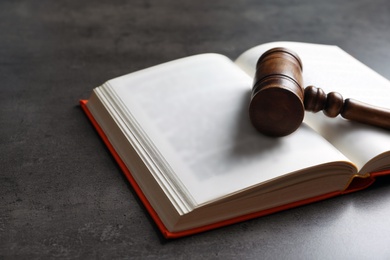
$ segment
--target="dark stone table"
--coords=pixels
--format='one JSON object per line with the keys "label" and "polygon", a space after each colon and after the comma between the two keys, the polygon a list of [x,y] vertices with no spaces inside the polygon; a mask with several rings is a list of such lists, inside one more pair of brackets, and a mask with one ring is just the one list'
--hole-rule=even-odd
{"label": "dark stone table", "polygon": [[390,79],[390,2],[386,0],[348,1],[301,1],[200,1],[150,0],[128,1],[119,0],[103,1],[1,0],[0,5],[0,226],[0,259],[96,259],[149,259],[153,258],[170,259],[342,259],[346,258],[371,259],[390,259],[390,178],[382,178],[373,187],[363,191],[286,211],[186,238],[168,241],[163,239],[111,156],[78,105],[78,100],[88,98],[93,88],[114,77],[177,58],[205,52],[218,52],[233,58],[252,46],[271,41],[284,40],[331,44],[338,45],[386,77]]}

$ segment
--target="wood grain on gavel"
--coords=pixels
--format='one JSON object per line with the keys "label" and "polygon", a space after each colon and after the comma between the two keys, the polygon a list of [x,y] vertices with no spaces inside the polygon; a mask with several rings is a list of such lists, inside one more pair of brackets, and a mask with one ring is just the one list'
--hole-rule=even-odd
{"label": "wood grain on gavel", "polygon": [[347,119],[380,127],[390,129],[390,110],[369,105],[362,102],[351,99],[344,100],[341,94],[334,92],[327,94],[321,89],[311,86],[303,89],[302,68],[302,63],[298,55],[294,52],[285,48],[273,48],[264,53],[259,59],[256,66],[256,71],[253,85],[252,94],[249,110],[250,119],[255,128],[264,134],[271,136],[285,136],[295,131],[303,121],[305,109],[312,112],[317,112],[323,110],[324,114],[330,117],[335,117],[339,115]]}
{"label": "wood grain on gavel", "polygon": [[343,100],[342,95],[336,92],[331,92],[326,95],[322,89],[311,86],[307,86],[304,91],[304,106],[307,111],[316,112],[323,110],[324,114],[329,117],[335,117],[339,115],[346,119],[379,127],[387,129],[390,129],[390,110],[383,108],[367,104],[350,98]]}

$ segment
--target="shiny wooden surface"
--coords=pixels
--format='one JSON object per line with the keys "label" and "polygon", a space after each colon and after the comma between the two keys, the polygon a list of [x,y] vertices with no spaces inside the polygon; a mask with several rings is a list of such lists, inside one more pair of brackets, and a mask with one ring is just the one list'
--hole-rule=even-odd
{"label": "shiny wooden surface", "polygon": [[370,189],[178,240],[166,241],[161,236],[111,156],[78,105],[79,98],[88,98],[92,89],[111,78],[177,58],[204,52],[218,52],[233,58],[252,46],[269,41],[290,40],[338,45],[386,77],[390,79],[390,2],[386,0],[354,1],[175,1],[171,0],[153,1],[50,1],[0,0],[0,143],[0,259],[289,259],[388,259],[390,255],[390,180],[384,176]]}
{"label": "shiny wooden surface", "polygon": [[264,53],[258,60],[256,66],[256,70],[253,82],[252,93],[249,108],[249,114],[252,125],[261,133],[269,136],[278,137],[288,135],[295,131],[302,123],[304,116],[304,95],[302,71],[302,64],[298,55],[291,50],[284,48],[272,48]]}
{"label": "shiny wooden surface", "polygon": [[390,130],[390,109],[379,107],[374,104],[369,104],[356,100],[348,98],[344,100],[343,96],[337,92],[331,92],[327,94],[320,88],[317,88],[313,86],[307,86],[304,91],[304,105],[306,110],[316,113],[322,110],[325,115],[329,117],[336,117],[339,115],[346,119]]}

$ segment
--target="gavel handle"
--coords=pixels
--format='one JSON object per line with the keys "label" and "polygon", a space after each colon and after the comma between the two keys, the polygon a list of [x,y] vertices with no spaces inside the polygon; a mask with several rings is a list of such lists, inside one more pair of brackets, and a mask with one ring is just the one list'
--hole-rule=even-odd
{"label": "gavel handle", "polygon": [[344,105],[340,115],[346,119],[358,122],[375,126],[390,130],[390,109],[387,109],[370,105],[363,102],[352,99],[347,99],[344,101]]}
{"label": "gavel handle", "polygon": [[373,106],[353,99],[343,99],[342,95],[336,92],[331,92],[327,94],[320,88],[309,86],[304,89],[304,104],[305,110],[310,111],[315,113],[322,110],[327,117],[335,117],[339,114],[346,119],[379,127],[390,130],[390,109]]}

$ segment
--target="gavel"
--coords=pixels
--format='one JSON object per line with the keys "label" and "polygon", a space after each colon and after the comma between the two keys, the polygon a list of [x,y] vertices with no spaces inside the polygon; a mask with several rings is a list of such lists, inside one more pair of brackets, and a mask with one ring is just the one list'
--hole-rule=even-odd
{"label": "gavel", "polygon": [[340,114],[345,119],[376,126],[390,130],[390,109],[387,109],[374,106],[352,99],[343,99],[342,95],[336,92],[331,92],[327,94],[320,88],[310,86],[303,88],[303,81],[302,72],[303,68],[301,59],[294,51],[284,48],[273,48],[264,53],[259,59],[256,65],[256,71],[253,83],[252,93],[249,108],[249,114],[251,122],[258,131],[268,136],[279,137],[288,135],[294,132],[302,123],[304,116],[305,110],[316,113],[322,110],[325,115],[329,117],[336,117]]}

